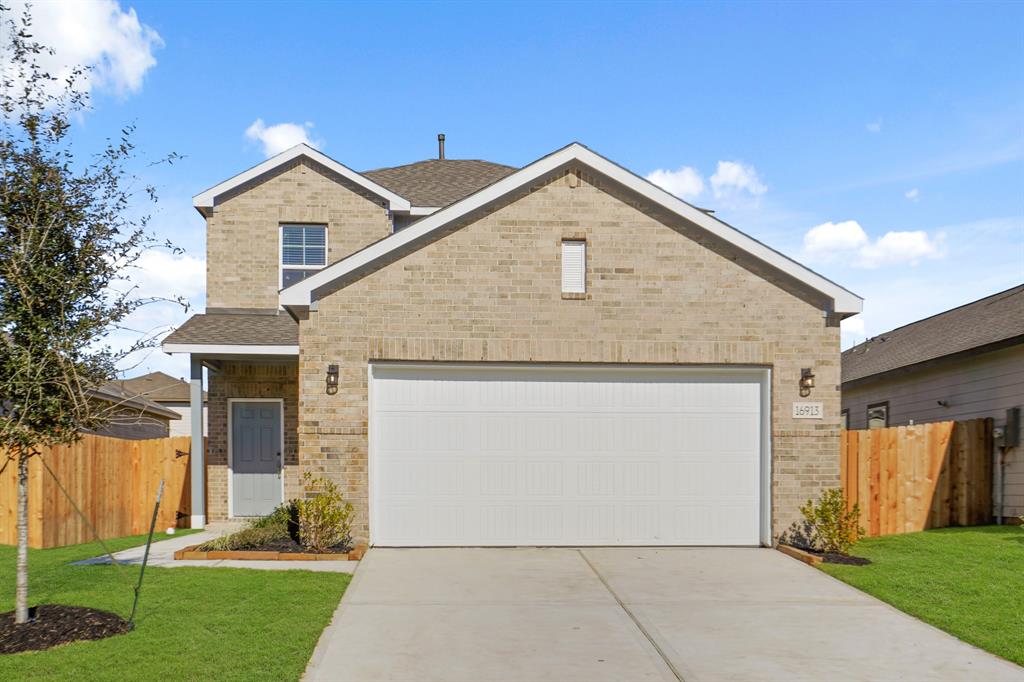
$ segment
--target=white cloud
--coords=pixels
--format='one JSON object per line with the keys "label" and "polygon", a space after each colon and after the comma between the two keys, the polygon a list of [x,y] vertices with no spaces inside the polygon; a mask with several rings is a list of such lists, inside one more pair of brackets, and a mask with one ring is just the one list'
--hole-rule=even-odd
{"label": "white cloud", "polygon": [[872,122],[867,123],[865,127],[868,132],[876,134],[881,132],[882,128],[882,119],[877,120]]}
{"label": "white cloud", "polygon": [[804,254],[810,259],[825,262],[846,258],[854,267],[873,268],[885,265],[903,264],[916,265],[923,260],[940,258],[945,256],[944,243],[945,235],[941,232],[933,236],[924,231],[891,231],[872,242],[858,222],[850,220],[838,223],[828,222],[813,227],[804,236]]}
{"label": "white cloud", "polygon": [[905,263],[915,265],[925,259],[936,259],[944,256],[944,235],[940,233],[933,237],[923,230],[916,231],[890,231],[874,242],[863,247],[855,264],[860,267],[873,268],[885,265]]}
{"label": "white cloud", "polygon": [[[141,23],[133,7],[123,11],[116,0],[93,0],[88,2],[34,2],[31,8],[33,19],[31,32],[37,41],[54,49],[56,54],[39,53],[39,61],[46,71],[60,79],[53,88],[62,87],[64,80],[75,66],[91,67],[79,85],[88,92],[96,87],[124,95],[141,90],[145,73],[157,63],[153,53],[165,44],[155,29]],[[26,4],[23,0],[8,3],[12,16],[20,17]]]}
{"label": "white cloud", "polygon": [[919,201],[920,195],[919,189],[915,187],[909,190],[904,194],[905,198],[913,202]]}
{"label": "white cloud", "polygon": [[829,222],[818,225],[810,229],[804,236],[804,252],[810,256],[815,257],[819,260],[830,260],[837,256],[861,249],[868,243],[868,236],[860,225],[855,221],[850,220],[837,223]]}
{"label": "white cloud", "polygon": [[735,161],[718,161],[716,172],[710,177],[710,182],[715,198],[732,204],[756,201],[758,197],[767,191],[767,187],[761,180],[754,166]]}
{"label": "white cloud", "polygon": [[129,273],[131,283],[137,286],[137,294],[142,297],[184,298],[192,299],[202,294],[205,290],[206,270],[205,260],[185,254],[176,255],[166,250],[151,249],[144,252],[134,264]]}
{"label": "white cloud", "polygon": [[705,189],[704,179],[694,167],[683,166],[675,170],[656,169],[647,175],[646,179],[670,193],[683,199],[693,199],[701,195]]}
{"label": "white cloud", "polygon": [[309,137],[309,133],[314,125],[310,122],[299,124],[286,122],[267,127],[262,119],[258,118],[245,130],[245,136],[251,140],[257,141],[262,145],[264,156],[271,157],[298,144],[303,143],[318,149],[320,145]]}

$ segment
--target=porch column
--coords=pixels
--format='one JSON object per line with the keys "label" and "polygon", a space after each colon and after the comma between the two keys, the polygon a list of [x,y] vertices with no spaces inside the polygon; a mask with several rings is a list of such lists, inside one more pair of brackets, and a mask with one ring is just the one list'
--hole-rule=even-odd
{"label": "porch column", "polygon": [[191,454],[190,463],[191,485],[191,528],[198,529],[205,528],[205,452],[203,438],[202,361],[194,355],[190,355],[190,408],[191,430]]}

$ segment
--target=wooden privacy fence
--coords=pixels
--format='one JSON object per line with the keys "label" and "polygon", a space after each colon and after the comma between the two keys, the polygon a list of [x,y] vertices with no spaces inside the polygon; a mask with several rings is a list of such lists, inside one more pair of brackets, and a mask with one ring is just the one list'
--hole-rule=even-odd
{"label": "wooden privacy fence", "polygon": [[977,419],[963,422],[943,422],[878,429],[844,431],[841,437],[841,484],[850,508],[856,503],[860,505],[861,525],[869,536],[914,532],[930,528],[984,524],[991,520],[992,453],[992,419]]}
{"label": "wooden privacy fence", "polygon": [[[184,436],[146,440],[129,440],[84,434],[80,441],[68,446],[60,446],[44,450],[42,458],[56,476],[51,476],[38,456],[31,458],[29,469],[29,546],[36,548],[48,548],[93,541],[95,536],[57,484],[56,478],[90,521],[102,539],[148,532],[157,491],[161,477],[166,483],[157,523],[157,529],[186,526],[191,510],[190,459],[190,437]],[[17,465],[12,461],[0,476],[0,544],[14,545],[17,541]]]}

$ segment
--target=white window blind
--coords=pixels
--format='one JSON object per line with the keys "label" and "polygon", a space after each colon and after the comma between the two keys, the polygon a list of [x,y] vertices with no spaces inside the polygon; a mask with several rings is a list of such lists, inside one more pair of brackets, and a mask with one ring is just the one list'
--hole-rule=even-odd
{"label": "white window blind", "polygon": [[586,262],[585,253],[587,244],[583,241],[562,241],[562,293],[585,293]]}

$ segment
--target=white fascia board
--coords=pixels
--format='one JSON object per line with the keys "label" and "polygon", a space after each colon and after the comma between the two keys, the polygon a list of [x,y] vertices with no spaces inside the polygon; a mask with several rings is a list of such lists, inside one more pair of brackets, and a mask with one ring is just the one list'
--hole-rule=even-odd
{"label": "white fascia board", "polygon": [[240,345],[218,344],[162,344],[161,349],[168,354],[186,354],[232,356],[270,355],[295,356],[299,355],[299,345]]}
{"label": "white fascia board", "polygon": [[262,175],[300,156],[304,156],[324,166],[387,201],[391,211],[408,211],[411,206],[409,201],[311,147],[302,143],[288,149],[245,171],[193,197],[193,205],[197,208],[212,208],[217,197]]}
{"label": "white fascia board", "polygon": [[406,246],[521,187],[526,186],[560,167],[575,162],[589,167],[662,207],[692,222],[728,243],[830,297],[833,301],[832,313],[844,315],[856,314],[862,311],[863,300],[858,296],[703,211],[683,201],[630,171],[597,154],[579,143],[574,143],[540,159],[499,181],[324,269],[312,276],[280,292],[281,306],[305,307],[311,305],[314,291],[351,272],[367,265],[393,251]]}
{"label": "white fascia board", "polygon": [[419,215],[421,216],[430,215],[440,210],[442,208],[440,207],[412,206],[409,211],[409,214],[414,216]]}

